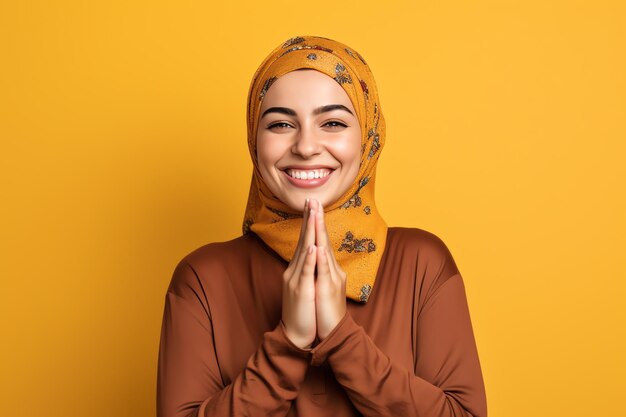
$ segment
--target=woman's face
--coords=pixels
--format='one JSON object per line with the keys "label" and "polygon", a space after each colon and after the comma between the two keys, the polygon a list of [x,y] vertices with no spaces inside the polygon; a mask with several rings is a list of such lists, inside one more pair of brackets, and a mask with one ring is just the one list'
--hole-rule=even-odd
{"label": "woman's face", "polygon": [[257,156],[260,173],[270,190],[283,202],[295,210],[303,210],[305,198],[316,198],[325,208],[337,201],[356,179],[360,163],[361,131],[356,113],[347,94],[335,80],[325,74],[314,69],[292,71],[278,78],[265,94],[260,112],[257,134]]}

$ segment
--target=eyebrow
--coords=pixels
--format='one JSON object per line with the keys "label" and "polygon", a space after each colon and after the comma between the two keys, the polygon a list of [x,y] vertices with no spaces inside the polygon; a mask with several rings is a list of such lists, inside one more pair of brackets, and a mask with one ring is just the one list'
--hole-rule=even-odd
{"label": "eyebrow", "polygon": [[[349,113],[354,116],[354,115],[346,106],[339,104],[329,104],[316,108],[313,112],[314,115],[317,115],[335,110],[343,110]],[[271,107],[264,111],[260,118],[266,117],[265,116],[270,113],[278,113],[287,115],[292,116],[296,116],[297,114],[293,109],[285,107]]]}

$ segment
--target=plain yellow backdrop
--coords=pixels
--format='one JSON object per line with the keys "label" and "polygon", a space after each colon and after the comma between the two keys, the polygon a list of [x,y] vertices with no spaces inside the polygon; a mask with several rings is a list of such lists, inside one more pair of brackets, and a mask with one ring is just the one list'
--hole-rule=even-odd
{"label": "plain yellow backdrop", "polygon": [[275,2],[144,1],[3,1],[0,7],[0,172],[2,180],[0,214],[0,402],[3,416],[149,416],[155,414],[156,364],[165,292],[177,261],[204,243],[238,237],[252,171],[245,139],[245,99],[252,74],[270,50],[291,36],[309,34],[335,38],[363,54],[375,74],[388,127],[387,142],[378,165],[377,204],[389,225],[423,228],[441,237],[453,253],[464,279],[492,417],[613,416],[624,411],[626,337],[626,184],[626,9],[621,1],[333,1]]}

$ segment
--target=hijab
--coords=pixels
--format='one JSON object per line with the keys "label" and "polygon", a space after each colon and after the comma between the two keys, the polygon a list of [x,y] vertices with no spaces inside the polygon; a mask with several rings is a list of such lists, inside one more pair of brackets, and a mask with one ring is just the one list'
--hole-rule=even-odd
{"label": "hijab", "polygon": [[311,68],[332,77],[347,93],[357,114],[361,130],[361,148],[360,167],[355,180],[347,191],[334,203],[325,208],[325,222],[335,259],[346,273],[346,297],[365,304],[373,289],[379,265],[385,247],[388,228],[376,206],[374,196],[376,165],[385,141],[385,124],[373,75],[367,63],[358,52],[344,44],[327,38],[316,36],[297,36],[288,39],[276,47],[263,61],[255,73],[250,85],[247,102],[247,127],[248,145],[253,164],[253,173],[242,228],[244,234],[252,232],[258,236],[282,258],[289,262],[293,256],[298,242],[302,221],[302,210],[295,211],[276,197],[269,189],[262,178],[258,166],[256,146],[256,135],[262,101],[273,82],[286,73],[303,68]]}

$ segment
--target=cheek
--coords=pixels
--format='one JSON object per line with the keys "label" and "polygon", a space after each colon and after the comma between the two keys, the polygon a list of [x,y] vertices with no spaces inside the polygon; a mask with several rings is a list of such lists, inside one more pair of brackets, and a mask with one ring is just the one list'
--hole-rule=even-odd
{"label": "cheek", "polygon": [[282,153],[278,142],[269,135],[263,135],[261,134],[257,136],[257,159],[259,166],[262,171],[267,171],[279,160]]}
{"label": "cheek", "polygon": [[333,153],[345,168],[353,168],[356,164],[358,170],[361,154],[361,141],[360,134],[352,134],[352,135],[342,138],[342,140],[338,141],[333,144]]}
{"label": "cheek", "polygon": [[279,138],[275,135],[259,133],[257,136],[257,142],[256,146],[257,152],[257,159],[259,166],[259,170],[267,175],[273,176],[272,172],[275,168],[275,166],[284,156],[289,150],[289,143],[282,138]]}

